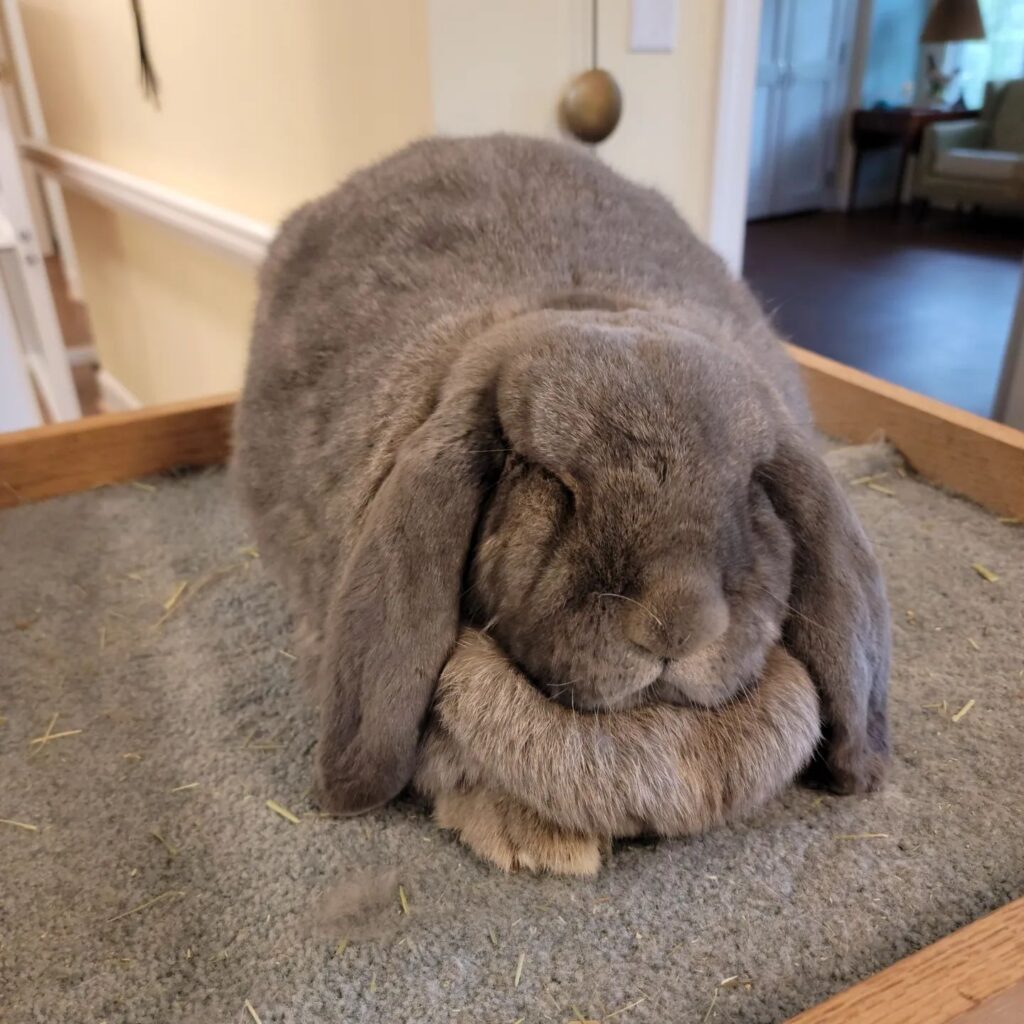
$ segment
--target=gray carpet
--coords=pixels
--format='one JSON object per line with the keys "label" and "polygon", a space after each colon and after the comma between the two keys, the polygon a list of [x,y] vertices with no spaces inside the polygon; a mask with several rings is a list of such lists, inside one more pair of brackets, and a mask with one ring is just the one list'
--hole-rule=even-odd
{"label": "gray carpet", "polygon": [[[246,1000],[263,1023],[323,1021],[561,1022],[576,1019],[697,1022],[780,1021],[1024,892],[1024,687],[1021,639],[1024,602],[1024,531],[901,475],[878,451],[848,449],[831,456],[847,479],[888,468],[876,486],[852,485],[853,498],[879,548],[891,589],[895,636],[893,702],[896,760],[890,786],[874,799],[834,798],[795,788],[750,821],[694,840],[622,846],[595,882],[500,875],[477,861],[408,801],[361,819],[338,821],[319,817],[309,798],[311,719],[294,687],[281,596],[263,575],[219,471],[106,489],[0,514],[0,717],[0,817],[36,827],[0,824],[0,1010],[1,1021],[252,1022]],[[346,885],[370,901],[359,921],[342,916]],[[266,808],[268,798],[299,816],[297,825]],[[190,583],[167,613],[162,605],[185,579]],[[981,562],[1000,577],[989,583],[971,568]],[[401,913],[397,885],[407,894],[408,914]],[[57,738],[32,745],[50,726]]]}

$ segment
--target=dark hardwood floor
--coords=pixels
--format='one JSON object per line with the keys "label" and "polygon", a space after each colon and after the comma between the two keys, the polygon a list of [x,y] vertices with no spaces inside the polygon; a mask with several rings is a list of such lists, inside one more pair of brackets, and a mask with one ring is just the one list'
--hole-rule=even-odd
{"label": "dark hardwood floor", "polygon": [[783,334],[803,347],[983,416],[990,415],[1021,276],[1024,253],[1024,222],[934,211],[920,224],[907,215],[897,222],[885,210],[852,214],[823,212],[749,223],[743,273]]}

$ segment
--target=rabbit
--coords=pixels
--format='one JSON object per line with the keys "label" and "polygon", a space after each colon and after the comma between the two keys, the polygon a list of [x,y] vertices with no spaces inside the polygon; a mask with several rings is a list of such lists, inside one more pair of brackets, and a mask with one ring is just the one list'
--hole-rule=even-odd
{"label": "rabbit", "polygon": [[455,831],[482,858],[509,872],[521,869],[571,875],[595,875],[611,839],[644,835],[681,836],[699,832],[753,809],[775,795],[809,761],[820,735],[818,695],[803,666],[778,645],[771,647],[759,683],[723,708],[681,707],[657,699],[633,710],[581,715],[542,696],[489,635],[466,626],[441,676],[414,781],[417,789],[434,800],[437,824]]}
{"label": "rabbit", "polygon": [[691,231],[663,196],[625,180],[580,146],[502,135],[484,138],[423,140],[370,167],[288,217],[263,265],[248,368],[235,426],[235,477],[266,563],[282,584],[296,623],[296,654],[322,708],[316,775],[324,805],[337,814],[356,814],[389,802],[412,781],[434,692],[463,625],[485,629],[512,663],[548,697],[582,713],[627,712],[653,701],[722,709],[761,676],[777,643],[806,668],[820,699],[822,734],[807,778],[841,792],[867,792],[881,785],[888,757],[889,616],[881,573],[863,529],[819,455],[797,371],[751,293]]}

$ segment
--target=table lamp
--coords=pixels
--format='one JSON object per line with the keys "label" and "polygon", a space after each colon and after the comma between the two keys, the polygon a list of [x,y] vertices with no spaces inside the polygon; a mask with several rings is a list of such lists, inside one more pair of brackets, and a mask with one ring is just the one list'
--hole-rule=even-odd
{"label": "table lamp", "polygon": [[[943,44],[985,39],[985,31],[978,0],[936,0],[925,22],[920,38],[922,44]],[[934,53],[928,53],[926,57],[927,65],[925,75],[928,84],[929,98],[934,102],[940,101],[944,91],[959,73],[959,68],[946,73]],[[961,90],[961,97],[954,106],[965,106]]]}

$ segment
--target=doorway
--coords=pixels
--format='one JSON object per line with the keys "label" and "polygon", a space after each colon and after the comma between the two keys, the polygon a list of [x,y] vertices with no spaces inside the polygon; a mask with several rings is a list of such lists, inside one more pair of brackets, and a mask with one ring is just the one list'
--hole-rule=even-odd
{"label": "doorway", "polygon": [[747,215],[750,219],[776,216],[836,205],[841,124],[850,85],[849,59],[852,54],[856,0],[763,0],[754,100]]}
{"label": "doorway", "polygon": [[[891,208],[900,166],[900,146],[869,153],[856,211],[846,203],[856,110],[922,132],[910,152],[927,151],[936,121],[955,126],[985,117],[985,110],[952,108],[967,81],[954,83],[944,104],[925,95],[921,35],[934,0],[807,0],[763,0],[760,26],[744,25],[739,13],[744,0],[726,0],[723,34],[723,74],[746,81],[741,95],[726,93],[720,102],[712,203],[711,240],[737,273],[744,275],[784,336],[798,345],[981,416],[1006,415],[999,384],[1014,362],[1011,347],[1024,345],[1024,338],[1009,336],[1024,249],[1024,210],[936,203],[922,221],[906,203],[924,179],[911,159],[901,201]],[[1024,79],[1024,0],[979,0],[988,25],[987,39],[970,43],[976,64]],[[801,77],[795,69],[806,57],[809,68],[827,56],[844,74]],[[743,159],[749,172],[741,182],[735,164]]]}

